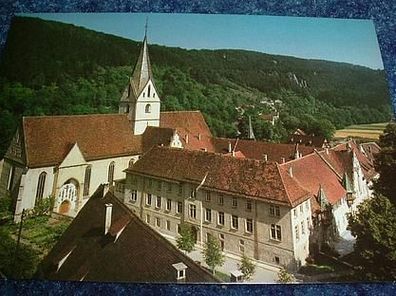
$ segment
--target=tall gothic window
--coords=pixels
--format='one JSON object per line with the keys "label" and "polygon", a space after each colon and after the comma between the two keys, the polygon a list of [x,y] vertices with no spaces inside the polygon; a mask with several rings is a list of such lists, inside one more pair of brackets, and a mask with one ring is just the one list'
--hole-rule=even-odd
{"label": "tall gothic window", "polygon": [[83,196],[87,196],[89,195],[89,191],[91,175],[91,165],[89,165],[88,167],[87,165],[85,172],[84,183]]}
{"label": "tall gothic window", "polygon": [[114,171],[115,163],[116,162],[112,161],[109,166],[108,171],[108,181],[110,185],[113,183],[114,179]]}
{"label": "tall gothic window", "polygon": [[149,85],[148,88],[148,97],[150,97],[151,93],[151,85]]}
{"label": "tall gothic window", "polygon": [[39,176],[37,187],[36,196],[36,204],[40,201],[42,200],[44,192],[46,178],[47,174],[46,172],[42,172]]}
{"label": "tall gothic window", "polygon": [[149,104],[148,103],[145,107],[145,113],[151,113],[151,105]]}

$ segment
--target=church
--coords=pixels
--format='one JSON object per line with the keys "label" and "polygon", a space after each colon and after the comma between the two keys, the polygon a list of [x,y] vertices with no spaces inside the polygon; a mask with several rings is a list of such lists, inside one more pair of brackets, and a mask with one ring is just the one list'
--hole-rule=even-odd
{"label": "church", "polygon": [[160,112],[161,98],[157,91],[150,62],[147,39],[145,34],[138,59],[120,99],[118,114],[24,117],[4,157],[0,180],[0,196],[11,195],[14,202],[14,222],[20,221],[22,211],[32,209],[45,198],[52,197],[54,202],[53,212],[74,218],[100,185],[108,184],[115,195],[141,219],[164,236],[176,238],[183,222],[193,227],[197,244],[202,244],[211,236],[216,236],[225,252],[239,256],[243,254],[275,266],[285,266],[293,270],[304,264],[309,255],[312,232],[328,213],[334,226],[332,232],[339,236],[346,231],[347,216],[358,204],[371,195],[370,184],[376,176],[372,157],[380,148],[374,143],[360,145],[350,142],[331,147],[305,145],[300,141],[284,144],[213,137],[200,111]]}
{"label": "church", "polygon": [[15,210],[15,221],[19,221],[23,209],[31,209],[43,199],[52,196],[54,200],[54,211],[61,214],[74,217],[99,185],[105,183],[113,184],[115,180],[125,178],[124,170],[131,165],[146,151],[154,145],[161,145],[192,149],[213,150],[209,142],[212,135],[200,111],[172,112],[160,112],[160,99],[155,86],[148,52],[147,37],[145,36],[137,62],[119,103],[119,114],[108,114],[57,116],[44,116],[24,117],[5,155],[0,180],[0,192],[2,196],[9,194],[13,197]]}

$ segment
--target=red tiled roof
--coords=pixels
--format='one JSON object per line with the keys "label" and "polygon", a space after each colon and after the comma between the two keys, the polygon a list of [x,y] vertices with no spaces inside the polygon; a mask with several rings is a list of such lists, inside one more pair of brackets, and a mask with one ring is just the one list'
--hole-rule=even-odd
{"label": "red tiled roof", "polygon": [[[143,222],[138,217],[110,192],[103,197],[103,188],[100,187],[82,209],[47,256],[40,265],[36,277],[43,279],[56,280],[71,280],[78,281],[82,279],[89,281],[134,282],[176,282],[176,271],[172,265],[176,263],[183,262],[186,266],[186,282],[217,282],[210,272],[206,271],[185,255],[158,233]],[[104,234],[105,206],[108,202],[112,204],[112,225],[107,235]],[[60,260],[72,250],[70,254],[57,272],[57,267]],[[115,241],[117,234],[122,230],[119,236]]]}
{"label": "red tiled roof", "polygon": [[[228,147],[230,142],[233,150],[242,152],[245,157],[248,158],[260,160],[264,160],[264,154],[266,154],[268,158],[268,161],[274,161],[282,164],[282,157],[287,161],[294,159],[296,145],[290,144],[284,144],[270,143],[261,141],[243,140],[239,139],[235,148],[236,139],[218,138],[213,138],[213,142],[216,150],[215,151],[219,153],[228,153]],[[303,156],[314,152],[314,147],[308,147],[299,145],[298,150]]]}
{"label": "red tiled roof", "polygon": [[147,126],[143,134],[142,135],[142,143],[143,151],[148,151],[151,147],[160,145],[169,146],[171,141],[171,139],[175,131],[176,130],[171,128],[157,127]]}
{"label": "red tiled roof", "polygon": [[298,143],[302,145],[315,147],[317,148],[321,148],[326,144],[326,140],[325,137],[321,136],[305,135],[297,134],[293,134],[289,136],[288,143],[295,144],[293,143]]}
{"label": "red tiled roof", "polygon": [[293,178],[297,180],[298,184],[315,196],[317,196],[320,187],[321,185],[330,203],[334,204],[347,194],[341,183],[341,181],[338,177],[321,158],[320,156],[315,153],[280,165],[280,166],[284,171],[288,171],[291,166]]}
{"label": "red tiled roof", "polygon": [[127,173],[134,173],[173,180],[181,182],[187,182],[199,184],[207,173],[207,176],[202,188],[207,188],[232,194],[265,200],[270,203],[275,203],[289,206],[293,206],[309,198],[309,193],[303,189],[291,178],[284,175],[284,172],[280,171],[276,163],[267,163],[257,160],[236,158],[214,153],[162,147],[154,147],[131,167],[127,169]]}
{"label": "red tiled roof", "polygon": [[104,115],[98,114],[94,115],[54,116],[30,117],[23,117],[23,126],[27,159],[27,165],[30,167],[35,167],[55,165],[61,162],[70,150],[73,145],[77,143],[86,160],[100,159],[117,156],[130,155],[141,153],[142,149],[140,136],[135,136],[132,134],[130,124],[126,116],[122,114],[108,114]]}
{"label": "red tiled roof", "polygon": [[[206,123],[204,117],[200,111],[174,111],[172,112],[161,112],[160,123],[160,127],[171,128],[176,129],[182,141],[183,147],[190,150],[200,150],[215,151],[211,140],[212,139],[212,135],[209,128]],[[188,134],[188,140],[186,139]]]}

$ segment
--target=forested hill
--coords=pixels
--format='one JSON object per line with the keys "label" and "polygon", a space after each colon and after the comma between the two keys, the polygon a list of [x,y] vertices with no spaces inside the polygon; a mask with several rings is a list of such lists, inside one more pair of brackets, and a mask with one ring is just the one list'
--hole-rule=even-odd
{"label": "forested hill", "polygon": [[[350,64],[301,59],[240,50],[188,50],[155,45],[151,45],[149,50],[157,87],[163,103],[161,108],[168,110],[199,109],[203,112],[214,134],[221,136],[235,136],[237,129],[244,134],[246,114],[252,115],[258,137],[276,141],[284,138],[288,131],[298,127],[321,133],[330,133],[334,128],[356,123],[387,121],[390,115],[390,102],[384,72]],[[120,96],[139,53],[141,43],[67,24],[26,17],[17,17],[13,21],[0,64],[0,113],[0,157],[20,115],[101,113],[116,111]],[[273,127],[259,119],[259,114],[280,111],[281,121]]]}

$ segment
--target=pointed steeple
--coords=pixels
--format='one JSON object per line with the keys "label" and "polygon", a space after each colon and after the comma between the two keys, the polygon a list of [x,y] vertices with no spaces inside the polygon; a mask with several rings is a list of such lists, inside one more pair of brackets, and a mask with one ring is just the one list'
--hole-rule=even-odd
{"label": "pointed steeple", "polygon": [[317,196],[318,202],[320,205],[321,209],[324,209],[326,205],[330,204],[329,203],[327,197],[321,184],[320,183],[319,190]]}
{"label": "pointed steeple", "polygon": [[131,86],[133,86],[133,90],[137,98],[138,97],[147,83],[153,76],[149,57],[147,41],[147,19],[146,21],[145,30],[145,34],[142,46],[140,52],[139,57],[135,65],[130,81]]}
{"label": "pointed steeple", "polygon": [[253,130],[251,119],[251,116],[249,116],[249,125],[248,138],[254,140],[255,140],[255,136]]}

